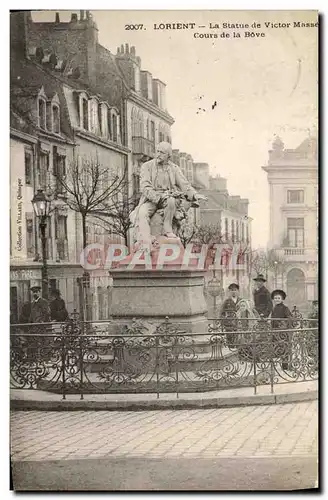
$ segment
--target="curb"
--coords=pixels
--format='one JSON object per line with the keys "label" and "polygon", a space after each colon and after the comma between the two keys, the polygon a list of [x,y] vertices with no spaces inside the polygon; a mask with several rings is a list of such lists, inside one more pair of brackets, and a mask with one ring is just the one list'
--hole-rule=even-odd
{"label": "curb", "polygon": [[180,398],[132,401],[110,400],[97,401],[84,399],[85,400],[61,400],[57,401],[13,399],[10,403],[10,410],[23,411],[115,411],[145,411],[167,409],[178,409],[221,408],[246,406],[281,404],[310,401],[318,399],[318,390],[312,390],[303,392],[284,394],[275,394],[259,395],[219,398],[215,397],[211,398],[187,399]]}

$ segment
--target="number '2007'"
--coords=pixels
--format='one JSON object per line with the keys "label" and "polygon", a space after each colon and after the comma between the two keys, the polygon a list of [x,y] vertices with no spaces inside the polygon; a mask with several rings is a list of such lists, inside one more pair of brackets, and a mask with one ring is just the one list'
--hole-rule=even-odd
{"label": "number '2007'", "polygon": [[126,24],[125,26],[125,30],[138,30],[143,29],[143,24]]}

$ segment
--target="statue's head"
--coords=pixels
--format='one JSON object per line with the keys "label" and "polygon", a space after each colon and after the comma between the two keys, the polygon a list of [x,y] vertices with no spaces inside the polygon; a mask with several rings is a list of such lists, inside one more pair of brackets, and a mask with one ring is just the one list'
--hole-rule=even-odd
{"label": "statue's head", "polygon": [[172,156],[172,147],[170,143],[166,142],[162,141],[164,142],[160,142],[157,146],[156,153],[156,158],[158,163],[160,164],[167,163],[167,162]]}

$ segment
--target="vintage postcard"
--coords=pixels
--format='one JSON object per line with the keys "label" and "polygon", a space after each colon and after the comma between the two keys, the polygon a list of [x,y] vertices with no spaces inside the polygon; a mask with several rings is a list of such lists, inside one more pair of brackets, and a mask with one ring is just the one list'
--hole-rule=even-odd
{"label": "vintage postcard", "polygon": [[318,219],[318,11],[130,10],[29,11],[10,11],[10,326],[11,462],[14,491],[285,491],[318,488],[318,378],[319,374]]}

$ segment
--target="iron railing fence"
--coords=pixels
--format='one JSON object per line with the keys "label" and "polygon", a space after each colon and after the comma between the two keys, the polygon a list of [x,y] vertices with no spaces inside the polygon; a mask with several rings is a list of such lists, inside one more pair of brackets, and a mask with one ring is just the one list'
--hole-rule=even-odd
{"label": "iron railing fence", "polygon": [[81,400],[87,393],[156,393],[158,398],[161,393],[174,392],[178,398],[180,393],[197,392],[242,387],[253,387],[255,394],[259,385],[269,384],[272,393],[276,384],[314,380],[318,378],[318,320],[306,320],[302,318],[278,319],[239,319],[231,314],[229,318],[215,319],[208,324],[208,333],[187,333],[178,329],[168,318],[156,326],[146,322],[141,318],[136,318],[128,325],[119,326],[112,321],[84,322],[76,317],[65,323],[21,324],[11,325],[11,388],[22,389],[36,389],[61,393],[64,400],[68,394],[80,394]]}

